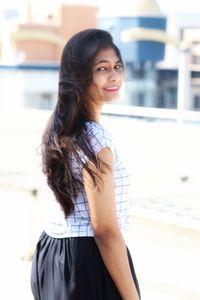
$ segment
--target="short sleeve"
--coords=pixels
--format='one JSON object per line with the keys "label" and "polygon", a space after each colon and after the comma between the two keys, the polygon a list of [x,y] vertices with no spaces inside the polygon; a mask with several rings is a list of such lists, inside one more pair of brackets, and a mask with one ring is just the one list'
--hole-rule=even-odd
{"label": "short sleeve", "polygon": [[87,132],[90,142],[92,148],[95,154],[96,154],[102,150],[102,149],[107,147],[110,148],[114,155],[115,157],[115,148],[112,139],[111,135],[108,130],[105,129],[101,124],[94,122],[87,122],[86,126],[87,128]]}

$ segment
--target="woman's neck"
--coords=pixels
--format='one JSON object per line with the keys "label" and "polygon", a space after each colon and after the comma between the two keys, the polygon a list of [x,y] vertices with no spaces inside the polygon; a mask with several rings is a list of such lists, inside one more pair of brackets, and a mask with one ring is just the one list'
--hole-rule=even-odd
{"label": "woman's neck", "polygon": [[91,117],[90,119],[94,121],[99,123],[101,115],[101,111],[103,106],[103,104],[95,103],[95,101],[93,106],[92,104],[92,112]]}

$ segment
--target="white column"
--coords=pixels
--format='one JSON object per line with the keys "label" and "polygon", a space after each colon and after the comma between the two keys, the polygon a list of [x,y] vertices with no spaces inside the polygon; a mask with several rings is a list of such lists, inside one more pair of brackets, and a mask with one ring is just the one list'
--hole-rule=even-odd
{"label": "white column", "polygon": [[190,46],[185,43],[181,45],[180,50],[179,58],[178,77],[178,88],[177,92],[178,92],[177,98],[178,122],[181,123],[183,122],[183,114],[184,110],[186,110],[190,108],[191,98],[191,82],[190,61]]}
{"label": "white column", "polygon": [[1,23],[2,29],[3,27],[2,34],[2,50],[1,63],[4,64],[10,65],[15,63],[15,52],[12,44],[11,33],[14,30],[15,26],[14,22],[13,22],[9,20],[3,20]]}

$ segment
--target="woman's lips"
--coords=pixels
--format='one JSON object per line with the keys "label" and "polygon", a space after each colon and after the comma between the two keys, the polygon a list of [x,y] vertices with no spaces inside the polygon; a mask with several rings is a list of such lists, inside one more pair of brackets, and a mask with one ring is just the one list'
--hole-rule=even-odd
{"label": "woman's lips", "polygon": [[107,87],[103,89],[106,90],[108,92],[116,92],[120,89],[119,88],[118,86],[114,86],[110,87]]}

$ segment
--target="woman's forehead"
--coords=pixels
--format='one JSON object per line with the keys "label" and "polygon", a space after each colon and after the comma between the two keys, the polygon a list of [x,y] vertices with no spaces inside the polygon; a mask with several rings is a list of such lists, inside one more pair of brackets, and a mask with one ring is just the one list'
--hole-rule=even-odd
{"label": "woman's forehead", "polygon": [[116,53],[114,49],[113,48],[109,48],[107,49],[103,49],[99,50],[94,59],[94,64],[96,64],[102,62],[119,61],[119,58]]}

